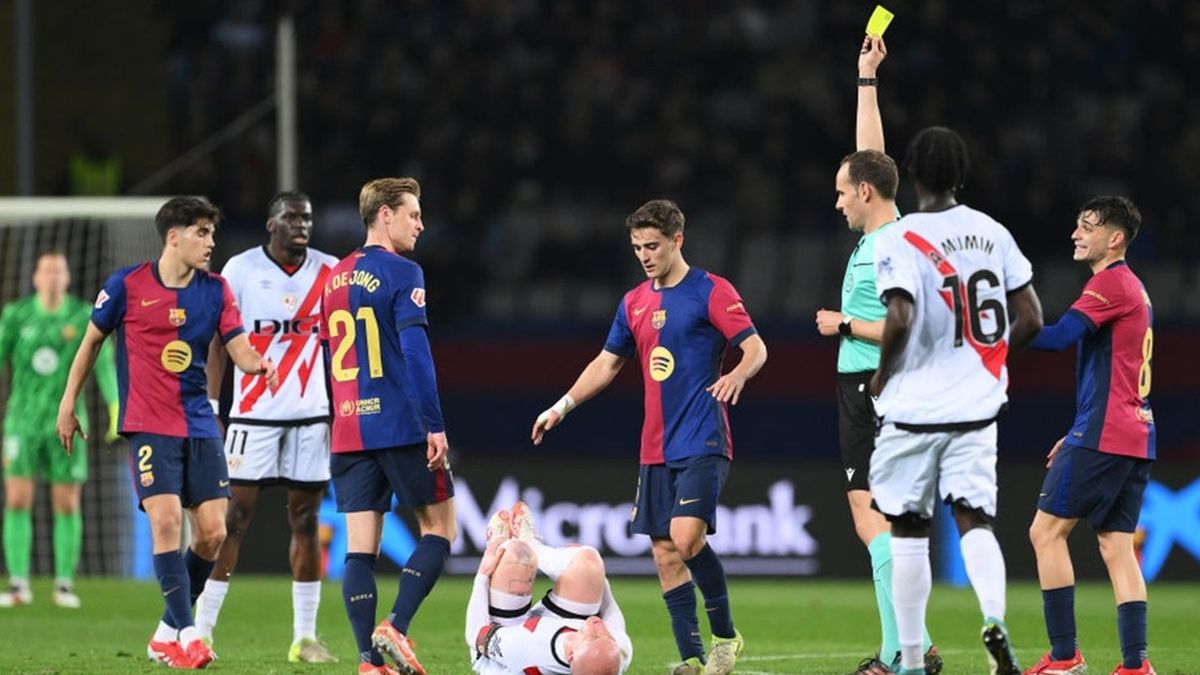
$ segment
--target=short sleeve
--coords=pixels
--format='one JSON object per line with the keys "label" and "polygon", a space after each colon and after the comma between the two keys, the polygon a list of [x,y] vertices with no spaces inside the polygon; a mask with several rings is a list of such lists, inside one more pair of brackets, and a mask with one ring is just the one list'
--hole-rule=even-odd
{"label": "short sleeve", "polygon": [[220,282],[222,291],[222,304],[218,329],[221,337],[222,344],[228,343],[232,339],[245,332],[244,326],[237,301],[227,280],[223,276],[215,275]]}
{"label": "short sleeve", "polygon": [[631,358],[636,354],[636,343],[627,318],[626,298],[623,298],[619,305],[603,349],[620,357]]}
{"label": "short sleeve", "polygon": [[393,310],[395,325],[397,332],[413,325],[428,326],[426,306],[427,301],[423,270],[415,264],[411,266],[411,271],[405,270],[400,273],[393,300]]}
{"label": "short sleeve", "polygon": [[1010,232],[1005,228],[1003,238],[1004,248],[1005,289],[1007,293],[1012,293],[1021,289],[1032,281],[1033,272],[1031,263],[1020,250]]}
{"label": "short sleeve", "polygon": [[1105,270],[1098,274],[1092,276],[1085,285],[1080,297],[1073,303],[1069,311],[1080,317],[1092,332],[1100,327],[1117,319],[1128,311],[1128,295],[1116,275]]}
{"label": "short sleeve", "polygon": [[104,334],[109,334],[119,326],[123,320],[126,308],[125,271],[120,271],[109,277],[102,287],[96,298],[91,315],[91,322]]}
{"label": "short sleeve", "polygon": [[905,244],[895,234],[898,230],[891,228],[878,236],[874,243],[875,284],[881,300],[886,304],[886,299],[889,293],[899,291],[911,297],[916,298],[919,279],[919,272],[915,267],[912,255],[904,248]]}
{"label": "short sleeve", "polygon": [[713,285],[709,296],[708,309],[709,321],[726,339],[732,345],[737,346],[747,337],[756,333],[755,327],[738,292],[728,280],[710,274]]}

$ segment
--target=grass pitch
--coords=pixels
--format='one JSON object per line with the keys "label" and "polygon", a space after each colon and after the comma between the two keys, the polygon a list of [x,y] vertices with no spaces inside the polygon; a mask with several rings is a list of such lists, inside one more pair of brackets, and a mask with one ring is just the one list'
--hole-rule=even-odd
{"label": "grass pitch", "polygon": [[[146,659],[145,646],[163,607],[156,583],[87,577],[79,582],[77,591],[85,603],[81,610],[61,610],[50,602],[50,580],[34,580],[34,605],[0,611],[0,673],[133,673],[166,672]],[[840,675],[852,671],[858,660],[878,647],[878,620],[870,581],[830,582],[775,580],[736,580],[731,583],[734,617],[748,643],[737,672],[743,674]],[[322,666],[286,663],[291,636],[290,579],[247,576],[234,579],[216,631],[215,649],[220,657],[209,669],[216,673],[355,673],[356,653],[336,582],[324,585],[318,631],[342,663]],[[1161,583],[1150,586],[1150,654],[1159,675],[1200,674],[1200,640],[1197,636],[1200,584]],[[469,580],[450,576],[441,580],[414,621],[411,634],[419,643],[419,654],[430,675],[471,673],[463,635]],[[972,590],[938,586],[933,590],[928,625],[945,658],[947,675],[974,675],[987,673],[986,658],[978,637],[981,622]],[[614,592],[626,615],[636,651],[631,674],[665,674],[676,656],[667,617],[656,583],[649,579],[614,579]],[[1081,646],[1093,673],[1109,673],[1120,657],[1111,589],[1102,583],[1080,586],[1076,603]],[[1031,664],[1047,647],[1039,592],[1034,584],[1023,582],[1009,586],[1009,625],[1023,664]],[[385,613],[395,590],[395,576],[380,578],[380,615]]]}

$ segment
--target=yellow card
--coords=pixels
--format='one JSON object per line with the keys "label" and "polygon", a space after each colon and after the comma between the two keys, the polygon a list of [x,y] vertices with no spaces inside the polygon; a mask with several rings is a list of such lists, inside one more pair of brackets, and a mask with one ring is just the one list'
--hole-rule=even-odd
{"label": "yellow card", "polygon": [[867,34],[873,37],[882,37],[895,15],[880,5],[877,5],[869,19],[866,30]]}

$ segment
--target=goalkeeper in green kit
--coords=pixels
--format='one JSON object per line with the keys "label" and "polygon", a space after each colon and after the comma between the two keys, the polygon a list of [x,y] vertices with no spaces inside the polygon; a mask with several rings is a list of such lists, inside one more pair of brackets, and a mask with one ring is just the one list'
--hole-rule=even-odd
{"label": "goalkeeper in green kit", "polygon": [[[73,581],[82,548],[81,488],[87,477],[88,467],[85,441],[76,439],[69,455],[56,435],[55,420],[73,358],[90,320],[91,305],[66,293],[71,279],[65,255],[56,250],[39,255],[32,281],[37,293],[6,305],[0,315],[0,368],[11,365],[11,392],[5,406],[2,449],[5,498],[2,536],[5,562],[11,580],[8,589],[0,593],[0,608],[32,603],[29,575],[33,539],[32,516],[35,481],[41,477],[52,484],[55,581],[54,602],[61,607],[78,608],[81,602],[73,591]],[[112,349],[106,342],[95,370],[98,386],[109,408],[108,441],[116,439],[118,395]],[[89,428],[83,398],[76,409],[83,429]]]}

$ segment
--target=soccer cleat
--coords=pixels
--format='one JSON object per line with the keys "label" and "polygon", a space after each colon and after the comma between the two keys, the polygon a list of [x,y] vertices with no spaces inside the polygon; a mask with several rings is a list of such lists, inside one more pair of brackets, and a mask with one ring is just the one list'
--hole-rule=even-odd
{"label": "soccer cleat", "polygon": [[373,646],[382,653],[387,655],[395,662],[397,671],[404,675],[427,675],[425,670],[416,658],[414,647],[408,637],[396,630],[389,621],[385,620],[373,631],[371,639]]}
{"label": "soccer cleat", "polygon": [[53,601],[56,606],[64,608],[77,609],[81,607],[81,600],[73,591],[72,587],[65,585],[57,585],[53,593]]}
{"label": "soccer cleat", "polygon": [[188,661],[188,667],[192,669],[203,669],[210,663],[217,658],[215,654],[203,638],[195,639],[188,643],[184,651],[185,656]]}
{"label": "soccer cleat", "polygon": [[31,589],[27,583],[11,583],[8,589],[4,592],[0,594],[0,608],[9,608],[21,605],[28,605],[32,603],[33,599],[33,595]]}
{"label": "soccer cleat", "polygon": [[1011,645],[1004,622],[996,619],[988,619],[981,632],[981,638],[987,651],[992,675],[1022,675],[1015,652]]}
{"label": "soccer cleat", "polygon": [[534,528],[530,511],[528,505],[522,501],[517,501],[512,508],[511,517],[511,521],[512,537],[528,543],[534,542],[537,538]]}
{"label": "soccer cleat", "polygon": [[671,671],[671,675],[703,675],[704,664],[699,657],[690,657],[679,664]]}
{"label": "soccer cleat", "polygon": [[331,663],[339,661],[318,638],[302,638],[291,645],[288,655],[288,661],[295,663],[301,662],[310,663]]}
{"label": "soccer cleat", "polygon": [[399,675],[398,671],[385,664],[385,665],[376,666],[370,663],[364,662],[360,662],[358,671],[359,675]]}
{"label": "soccer cleat", "polygon": [[1142,667],[1135,669],[1125,668],[1122,664],[1118,664],[1110,675],[1156,675],[1154,670],[1148,659],[1143,659]]}
{"label": "soccer cleat", "polygon": [[893,675],[895,671],[890,667],[879,660],[877,653],[875,656],[868,657],[862,660],[858,665],[856,669],[851,675]]}
{"label": "soccer cleat", "polygon": [[507,510],[500,510],[491,516],[487,525],[486,538],[487,542],[497,541],[502,542],[511,538],[511,516]]}
{"label": "soccer cleat", "polygon": [[925,654],[924,658],[925,662],[925,675],[939,675],[943,668],[943,661],[935,644],[931,646]]}
{"label": "soccer cleat", "polygon": [[719,637],[714,635],[704,670],[702,675],[728,675],[732,673],[737,659],[741,654],[744,648],[744,638],[735,627],[735,635],[730,638]]}
{"label": "soccer cleat", "polygon": [[1072,658],[1063,660],[1053,660],[1051,652],[1045,653],[1037,663],[1024,671],[1024,675],[1084,675],[1087,671],[1087,667],[1079,649],[1077,647]]}
{"label": "soccer cleat", "polygon": [[147,646],[147,657],[153,662],[173,668],[185,669],[190,667],[190,660],[179,643],[175,640],[162,642],[151,639]]}

